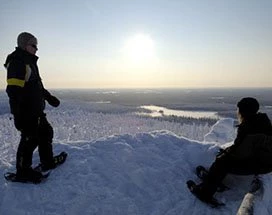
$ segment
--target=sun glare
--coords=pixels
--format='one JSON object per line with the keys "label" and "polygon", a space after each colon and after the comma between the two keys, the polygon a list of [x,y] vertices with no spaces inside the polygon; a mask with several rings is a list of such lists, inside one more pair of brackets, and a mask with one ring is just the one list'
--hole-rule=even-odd
{"label": "sun glare", "polygon": [[131,60],[138,62],[145,61],[149,60],[154,57],[154,42],[150,36],[143,34],[137,34],[126,41],[124,48],[124,52],[125,56],[129,58]]}

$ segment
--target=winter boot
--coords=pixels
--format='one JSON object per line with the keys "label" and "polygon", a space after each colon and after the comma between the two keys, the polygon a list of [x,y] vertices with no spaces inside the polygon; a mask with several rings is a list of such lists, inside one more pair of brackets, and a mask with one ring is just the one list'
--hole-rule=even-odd
{"label": "winter boot", "polygon": [[204,180],[205,180],[208,174],[208,171],[205,167],[201,166],[197,166],[196,171],[197,176],[201,179]]}
{"label": "winter boot", "polygon": [[[197,166],[196,169],[196,175],[204,182],[207,178],[209,172],[208,171],[205,167],[201,166]],[[220,183],[217,187],[217,192],[223,192],[230,189],[230,188],[222,183]]]}
{"label": "winter boot", "polygon": [[195,182],[190,180],[191,181],[187,181],[187,185],[190,191],[198,198],[202,201],[207,202],[211,201],[212,197],[212,195],[208,195],[207,192],[204,191],[202,183],[198,185],[195,184]]}
{"label": "winter boot", "polygon": [[41,164],[41,167],[42,171],[47,171],[51,169],[53,169],[62,164],[65,162],[67,155],[67,153],[66,152],[62,152],[58,155],[54,156],[52,162],[47,164]]}

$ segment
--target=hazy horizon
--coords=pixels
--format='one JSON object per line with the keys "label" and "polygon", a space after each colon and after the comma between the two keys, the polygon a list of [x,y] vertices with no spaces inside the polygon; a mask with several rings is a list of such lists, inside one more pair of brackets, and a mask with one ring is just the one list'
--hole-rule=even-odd
{"label": "hazy horizon", "polygon": [[[272,88],[250,88],[232,88],[220,89],[216,88],[202,89],[158,89],[131,89],[107,89],[98,88],[96,89],[51,89],[50,92],[61,100],[61,104],[71,100],[77,104],[86,103],[90,105],[90,107],[95,107],[99,106],[98,111],[103,111],[105,107],[107,109],[111,106],[113,106],[114,112],[122,112],[127,108],[133,111],[143,105],[152,105],[169,108],[167,109],[194,111],[208,111],[217,112],[224,117],[231,117],[236,118],[237,102],[244,97],[254,97],[260,102],[260,111],[265,112],[272,118]],[[8,98],[6,92],[3,90],[0,91],[0,113],[9,113]]]}
{"label": "hazy horizon", "polygon": [[[51,90],[139,90],[184,90],[229,90],[268,90],[272,89],[272,87],[227,87],[106,87],[108,86],[100,87],[70,87],[66,86],[68,87],[54,87],[56,88],[49,87],[45,87],[46,89]],[[6,86],[0,88],[0,91],[4,91],[6,90]]]}

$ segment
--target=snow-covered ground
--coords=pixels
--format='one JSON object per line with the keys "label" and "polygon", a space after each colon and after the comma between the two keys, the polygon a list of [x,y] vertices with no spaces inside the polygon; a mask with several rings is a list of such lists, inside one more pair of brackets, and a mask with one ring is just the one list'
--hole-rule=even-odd
{"label": "snow-covered ground", "polygon": [[[235,136],[234,119],[220,119],[214,126],[172,123],[150,119],[127,113],[105,113],[94,111],[87,111],[78,107],[67,106],[56,109],[48,109],[48,118],[55,130],[54,145],[54,152],[66,151],[69,155],[65,164],[53,171],[47,181],[38,185],[5,182],[4,177],[0,177],[0,215],[140,215],[221,214],[225,215],[236,214],[244,195],[248,191],[252,176],[227,176],[225,182],[231,189],[223,193],[217,193],[215,197],[226,203],[226,206],[219,209],[213,209],[196,199],[188,190],[185,182],[190,179],[199,181],[194,173],[194,168],[200,164],[208,167],[212,162],[219,148],[231,144]],[[15,129],[9,114],[2,114],[0,118],[1,122],[0,133],[0,174],[15,170],[15,157],[20,134]],[[272,214],[272,203],[271,199],[272,183],[272,174],[262,176],[266,192],[256,200],[255,214]],[[38,153],[34,153],[33,163],[39,163]]]}

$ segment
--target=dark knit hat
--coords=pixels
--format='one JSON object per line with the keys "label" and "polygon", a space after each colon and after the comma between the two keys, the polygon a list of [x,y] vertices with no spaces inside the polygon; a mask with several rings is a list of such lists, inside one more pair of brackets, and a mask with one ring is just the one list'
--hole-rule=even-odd
{"label": "dark knit hat", "polygon": [[255,114],[257,113],[259,109],[259,105],[258,101],[254,98],[250,97],[244,97],[246,98],[242,98],[237,104],[238,109],[239,107],[239,112],[242,116],[246,116]]}
{"label": "dark knit hat", "polygon": [[33,35],[31,33],[25,32],[23,32],[19,34],[17,38],[17,43],[18,47],[23,48],[21,49],[25,49],[27,45],[32,44],[37,44],[37,38]]}

